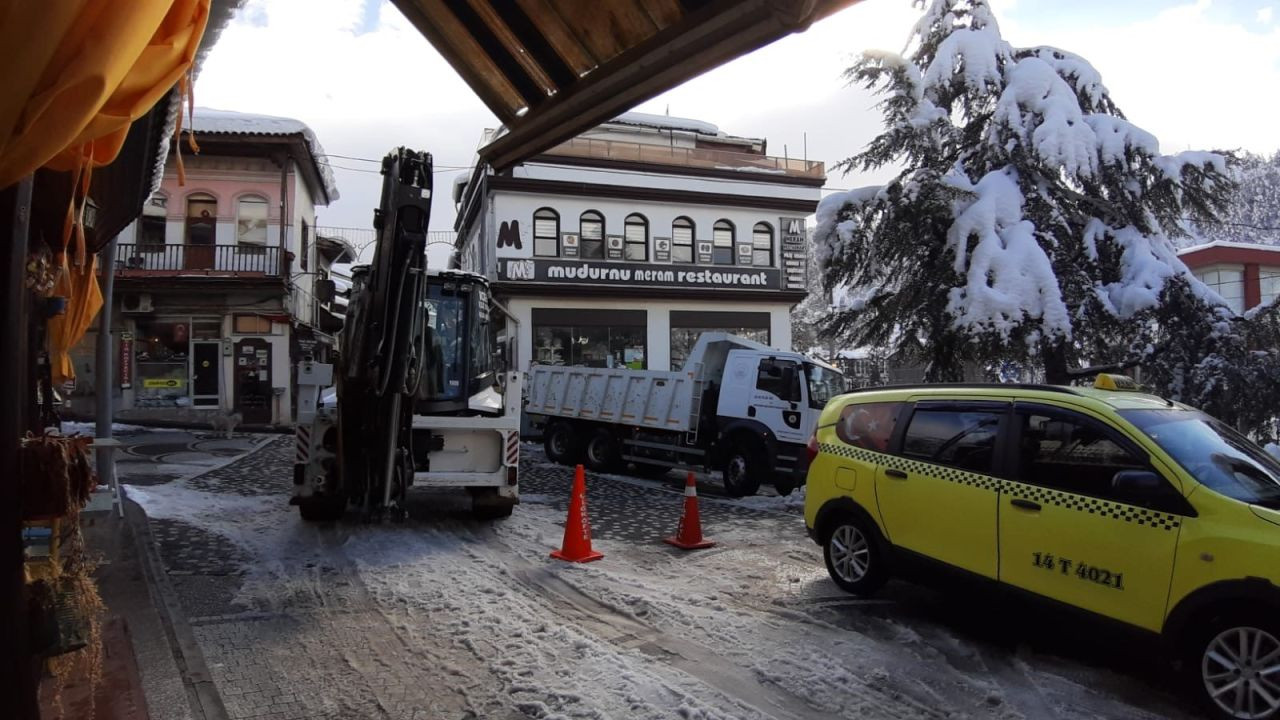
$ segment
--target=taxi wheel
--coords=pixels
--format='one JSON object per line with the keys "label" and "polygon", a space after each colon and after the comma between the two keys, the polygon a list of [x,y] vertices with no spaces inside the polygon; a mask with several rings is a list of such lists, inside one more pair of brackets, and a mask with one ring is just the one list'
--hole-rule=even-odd
{"label": "taxi wheel", "polygon": [[837,521],[823,544],[825,562],[830,575],[836,584],[842,589],[853,594],[864,595],[872,594],[888,580],[888,571],[877,535],[864,519],[851,515],[846,515]]}
{"label": "taxi wheel", "polygon": [[1280,622],[1260,612],[1218,617],[1196,633],[1184,666],[1203,705],[1215,717],[1233,720],[1274,720],[1280,717]]}

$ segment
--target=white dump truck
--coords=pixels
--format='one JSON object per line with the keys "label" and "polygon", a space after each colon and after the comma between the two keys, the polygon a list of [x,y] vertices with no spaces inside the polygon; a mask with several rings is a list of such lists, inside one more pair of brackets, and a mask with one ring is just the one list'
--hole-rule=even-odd
{"label": "white dump truck", "polygon": [[806,464],[805,448],[827,399],[846,390],[844,377],[829,365],[797,353],[778,350],[722,331],[702,334],[682,370],[665,371],[534,365],[530,370],[525,410],[543,431],[547,455],[553,461],[568,464],[583,463],[598,471],[624,470],[629,463],[641,475],[658,475],[676,467],[722,471],[725,491],[733,497],[754,494],[762,483],[772,483],[780,494],[787,494],[803,480]]}

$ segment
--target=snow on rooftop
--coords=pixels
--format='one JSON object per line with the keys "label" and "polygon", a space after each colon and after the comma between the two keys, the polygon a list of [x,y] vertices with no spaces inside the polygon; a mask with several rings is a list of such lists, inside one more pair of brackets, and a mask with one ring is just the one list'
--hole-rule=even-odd
{"label": "snow on rooftop", "polygon": [[1176,252],[1180,256],[1212,248],[1231,248],[1252,250],[1270,252],[1280,252],[1280,246],[1241,242],[1225,241],[1211,241],[1180,249]]}
{"label": "snow on rooftop", "polygon": [[339,194],[333,173],[328,163],[326,154],[314,132],[304,122],[291,118],[196,107],[193,118],[184,123],[184,128],[192,128],[196,134],[198,143],[200,134],[238,134],[276,136],[302,135],[321,176],[328,199],[326,205],[338,199]]}
{"label": "snow on rooftop", "polygon": [[716,125],[700,120],[637,112],[627,112],[613,119],[614,123],[652,127],[664,129],[682,130],[715,136],[723,134]]}

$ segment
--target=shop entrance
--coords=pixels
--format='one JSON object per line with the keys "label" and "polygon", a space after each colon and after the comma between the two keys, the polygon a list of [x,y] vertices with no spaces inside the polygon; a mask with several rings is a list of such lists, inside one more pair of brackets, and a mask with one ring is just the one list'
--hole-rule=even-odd
{"label": "shop entrance", "polygon": [[234,409],[241,414],[243,423],[252,424],[270,424],[272,420],[272,408],[273,388],[271,364],[271,344],[262,338],[247,338],[236,342],[234,349],[235,363],[234,369],[235,385]]}
{"label": "shop entrance", "polygon": [[192,341],[192,402],[194,407],[215,407],[219,404],[221,342]]}

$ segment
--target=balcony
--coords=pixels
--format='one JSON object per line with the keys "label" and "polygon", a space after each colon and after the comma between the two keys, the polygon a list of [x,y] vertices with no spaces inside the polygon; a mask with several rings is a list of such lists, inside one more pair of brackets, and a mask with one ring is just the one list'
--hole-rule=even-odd
{"label": "balcony", "polygon": [[236,245],[179,244],[151,245],[121,244],[117,246],[116,276],[122,278],[177,277],[279,278],[282,273],[280,248]]}
{"label": "balcony", "polygon": [[575,138],[545,151],[545,155],[684,167],[741,173],[745,176],[760,175],[823,180],[825,176],[824,164],[820,161],[775,157],[715,149],[695,148],[584,138]]}

